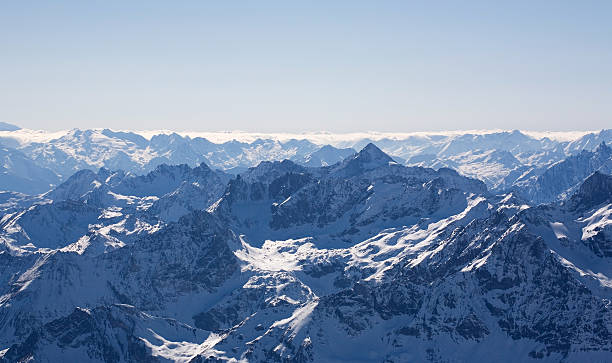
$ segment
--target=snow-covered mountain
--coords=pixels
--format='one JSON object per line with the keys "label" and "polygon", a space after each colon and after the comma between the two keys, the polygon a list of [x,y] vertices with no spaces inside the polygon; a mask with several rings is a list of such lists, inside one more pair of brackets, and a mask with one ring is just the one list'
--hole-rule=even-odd
{"label": "snow-covered mountain", "polygon": [[582,181],[592,173],[597,171],[608,174],[612,173],[612,150],[603,140],[594,151],[583,150],[578,154],[569,157],[545,169],[543,173],[534,179],[526,178],[520,178],[514,183],[513,188],[519,192],[522,196],[537,203],[556,201],[565,199],[571,195],[580,185]]}
{"label": "snow-covered mountain", "polygon": [[4,122],[0,122],[0,131],[15,131],[20,130],[20,127],[19,127],[15,125]]}
{"label": "snow-covered mountain", "polygon": [[46,192],[60,181],[60,177],[51,169],[39,165],[24,154],[16,149],[0,147],[0,188],[4,191],[10,191],[31,194],[37,194]]}
{"label": "snow-covered mountain", "polygon": [[[436,362],[489,361],[602,362],[612,357],[612,177],[599,170],[584,176],[562,201],[535,206],[518,192],[502,194],[491,193],[484,183],[448,168],[406,167],[369,142],[359,151],[326,166],[308,167],[289,160],[263,162],[233,177],[202,165],[160,166],[142,177],[126,171],[80,171],[47,194],[17,204],[18,194],[6,199],[11,209],[2,219],[0,238],[4,249],[0,254],[0,361],[93,361],[116,362],[159,361],[200,362],[238,361],[261,362],[391,362],[424,361]],[[512,160],[502,149],[497,154],[481,153],[492,160]],[[452,147],[465,154],[460,141]],[[603,146],[588,155],[601,153]]]}
{"label": "snow-covered mountain", "polygon": [[195,210],[204,210],[222,196],[229,176],[219,171],[213,171],[203,163],[193,168],[186,165],[168,166],[163,164],[143,177],[121,171],[113,172],[103,168],[96,173],[89,170],[79,171],[57,187],[37,198],[22,199],[20,204],[28,207],[20,210],[12,205],[10,210],[6,210],[0,221],[0,227],[3,231],[2,243],[5,248],[16,253],[64,248],[82,252],[86,249],[93,254],[124,246],[126,241],[130,241],[138,236],[155,231],[163,224],[177,220],[183,215]]}
{"label": "snow-covered mountain", "polygon": [[366,236],[376,231],[403,223],[413,224],[450,215],[466,208],[468,194],[484,194],[487,188],[482,182],[461,176],[451,169],[436,170],[417,167],[406,167],[398,164],[373,144],[368,144],[358,153],[333,166],[314,169],[301,167],[289,161],[261,164],[231,181],[223,198],[209,209],[238,230],[244,231],[252,243],[259,244],[266,239],[274,238],[283,239],[304,237],[303,233],[316,234],[317,243],[325,244],[341,241],[349,242],[359,236]]}
{"label": "snow-covered mountain", "polygon": [[612,142],[612,131],[564,133],[539,133],[515,131],[478,131],[399,134],[370,133],[354,134],[274,134],[169,132],[115,131],[107,129],[74,130],[51,132],[18,129],[9,131],[0,131],[0,145],[4,151],[4,169],[0,170],[0,190],[36,195],[47,191],[79,170],[106,168],[110,170],[120,170],[139,175],[146,174],[162,164],[174,165],[185,164],[194,167],[204,162],[212,168],[235,174],[245,171],[263,161],[281,161],[287,159],[304,166],[315,167],[332,165],[361,149],[371,141],[401,164],[434,168],[447,167],[457,170],[460,174],[484,181],[491,190],[503,192],[536,183],[536,179],[554,164],[584,151],[595,151],[599,144]]}
{"label": "snow-covered mountain", "polygon": [[199,137],[181,136],[175,133],[161,133],[153,135],[148,139],[134,132],[117,132],[106,129],[86,130],[75,129],[64,133],[54,133],[49,135],[21,130],[13,132],[0,132],[0,144],[26,155],[32,163],[42,168],[53,170],[59,179],[63,179],[82,169],[97,169],[102,167],[112,170],[122,170],[135,174],[143,174],[153,170],[161,164],[175,165],[184,164],[195,166],[204,162],[216,169],[238,172],[256,165],[261,161],[291,159],[310,166],[332,165],[354,151],[350,149],[324,148],[307,140],[288,140],[284,142],[271,139],[258,139],[248,143],[233,140],[218,144]]}

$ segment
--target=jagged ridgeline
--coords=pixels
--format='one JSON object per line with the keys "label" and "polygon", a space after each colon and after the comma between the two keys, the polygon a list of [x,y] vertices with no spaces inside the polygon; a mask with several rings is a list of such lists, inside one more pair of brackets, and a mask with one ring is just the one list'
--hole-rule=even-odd
{"label": "jagged ridgeline", "polygon": [[[114,131],[107,129],[96,129],[49,132],[26,130],[10,125],[0,125],[0,189],[8,193],[0,194],[0,203],[10,203],[17,193],[32,195],[43,193],[58,185],[79,170],[105,168],[140,175],[146,174],[162,164],[174,165],[185,164],[194,167],[204,162],[213,169],[236,175],[264,161],[281,161],[287,159],[303,166],[316,167],[333,165],[373,142],[400,164],[435,168],[447,167],[457,170],[460,174],[482,180],[491,191],[500,193],[512,190],[538,203],[546,203],[566,198],[581,181],[597,169],[608,174],[611,170],[609,145],[612,140],[612,130],[587,133],[531,133],[516,131],[490,132],[453,132],[398,134],[381,134],[371,133],[338,135],[330,134],[261,135],[238,133],[178,133]],[[562,167],[549,171],[551,167],[569,157]]]}
{"label": "jagged ridgeline", "polygon": [[[0,230],[0,362],[132,362],[155,361],[204,362],[463,362],[467,361],[602,362],[612,359],[612,161],[605,131],[566,143],[530,137],[518,132],[422,139],[419,159],[398,148],[390,155],[379,148],[393,149],[394,140],[344,147],[323,147],[298,141],[217,144],[170,134],[149,139],[134,134],[105,131],[74,131],[44,145],[21,144],[9,150],[39,163],[75,140],[123,140],[118,149],[134,151],[112,156],[119,165],[128,165],[140,149],[168,150],[159,165],[142,153],[139,168],[116,168],[105,161],[104,167],[63,174],[90,165],[76,154],[66,153],[63,173],[55,171],[58,185],[41,194],[4,192]],[[238,160],[276,150],[277,156],[311,147],[309,152],[251,165],[237,163],[221,169],[222,153]],[[190,157],[180,165],[171,165],[177,152]]]}

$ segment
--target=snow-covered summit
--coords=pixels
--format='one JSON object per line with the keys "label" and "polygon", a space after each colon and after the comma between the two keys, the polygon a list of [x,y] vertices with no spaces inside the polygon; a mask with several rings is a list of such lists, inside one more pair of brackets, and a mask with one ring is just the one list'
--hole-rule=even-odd
{"label": "snow-covered summit", "polygon": [[388,166],[391,164],[397,164],[392,158],[375,145],[372,143],[368,143],[365,147],[352,157],[348,157],[341,163],[337,167],[333,168],[333,172],[337,173],[341,173],[346,176],[355,175],[382,167]]}

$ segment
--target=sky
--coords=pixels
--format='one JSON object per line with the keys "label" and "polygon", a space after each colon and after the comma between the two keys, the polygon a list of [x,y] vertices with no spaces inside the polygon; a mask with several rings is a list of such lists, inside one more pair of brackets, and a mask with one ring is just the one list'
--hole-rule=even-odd
{"label": "sky", "polygon": [[55,130],[72,128],[161,129],[207,131],[240,130],[255,132],[290,132],[313,131],[348,132],[366,131],[401,132],[473,129],[574,130],[596,130],[612,126],[612,1],[217,1],[11,1],[0,1],[0,120],[28,128]]}

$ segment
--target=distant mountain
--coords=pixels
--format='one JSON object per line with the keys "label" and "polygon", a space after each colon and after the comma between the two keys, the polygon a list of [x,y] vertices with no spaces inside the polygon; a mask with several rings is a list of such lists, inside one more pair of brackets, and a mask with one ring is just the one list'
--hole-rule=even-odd
{"label": "distant mountain", "polygon": [[9,123],[4,122],[0,122],[0,131],[16,131],[21,129],[20,127]]}
{"label": "distant mountain", "polygon": [[534,180],[527,180],[527,182],[517,182],[514,187],[522,196],[536,203],[542,203],[562,200],[568,198],[590,174],[597,171],[608,174],[612,173],[612,150],[604,141],[593,151],[582,150],[579,154],[571,156],[553,165],[546,169]]}
{"label": "distant mountain", "polygon": [[[57,185],[79,170],[105,168],[140,175],[146,174],[162,164],[173,165],[185,164],[194,167],[204,162],[212,168],[235,174],[241,173],[263,161],[281,161],[287,159],[304,166],[315,167],[334,165],[373,141],[399,164],[436,168],[449,167],[466,176],[483,180],[491,190],[502,192],[533,182],[550,166],[584,150],[594,151],[599,143],[612,141],[612,132],[606,129],[596,133],[576,133],[559,140],[519,131],[434,133],[335,135],[331,134],[291,135],[251,135],[237,132],[234,140],[226,135],[204,134],[218,139],[212,140],[190,133],[144,133],[103,129],[80,130],[76,129],[63,132],[48,133],[22,129],[13,131],[0,131],[0,143],[11,153],[20,153],[34,167],[51,171],[55,176],[56,181],[40,178],[38,183],[26,182],[20,185],[12,179],[0,184],[0,189],[35,194],[50,190],[49,184]],[[17,172],[14,176],[19,180],[28,180],[28,175]]]}
{"label": "distant mountain", "polygon": [[325,145],[317,150],[311,153],[306,155],[302,160],[296,160],[296,162],[305,166],[316,167],[332,165],[336,163],[341,161],[347,157],[356,153],[356,151],[352,148],[344,148],[342,149],[336,148],[330,145]]}
{"label": "distant mountain", "polygon": [[593,151],[599,147],[603,143],[608,143],[608,144],[612,142],[612,129],[605,129],[595,133],[589,133],[575,140],[571,141],[564,145],[565,152],[568,154],[572,154],[579,153],[583,150]]}
{"label": "distant mountain", "polygon": [[53,170],[39,165],[20,151],[13,149],[0,147],[0,190],[32,194],[42,193],[49,190],[60,181],[60,178]]}

